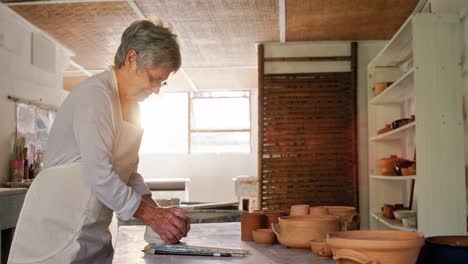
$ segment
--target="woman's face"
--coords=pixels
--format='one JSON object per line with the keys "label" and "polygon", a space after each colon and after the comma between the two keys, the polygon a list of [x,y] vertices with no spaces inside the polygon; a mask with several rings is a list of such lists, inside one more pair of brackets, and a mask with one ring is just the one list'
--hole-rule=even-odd
{"label": "woman's face", "polygon": [[128,90],[127,97],[128,99],[140,102],[144,100],[153,93],[158,94],[161,86],[165,85],[168,77],[171,72],[167,67],[159,65],[150,69],[138,69],[136,68],[132,75],[134,75],[130,83],[130,89]]}
{"label": "woman's face", "polygon": [[135,66],[131,74],[130,86],[126,95],[127,99],[141,102],[153,93],[158,94],[160,90],[161,86],[165,85],[165,83],[169,76],[171,72],[171,70],[164,66],[159,65],[150,69],[146,69],[140,68],[140,69]]}
{"label": "woman's face", "polygon": [[127,99],[133,101],[142,101],[144,100],[153,93],[159,93],[160,88],[164,85],[169,76],[172,71],[170,68],[162,65],[157,65],[150,68],[141,68],[137,66],[137,53],[133,50],[129,50],[127,54],[123,70],[126,77],[122,88],[123,96]]}

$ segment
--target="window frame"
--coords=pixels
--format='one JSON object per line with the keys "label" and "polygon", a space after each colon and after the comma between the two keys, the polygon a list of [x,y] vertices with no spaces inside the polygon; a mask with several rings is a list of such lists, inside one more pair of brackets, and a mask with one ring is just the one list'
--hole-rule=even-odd
{"label": "window frame", "polygon": [[[249,106],[249,129],[192,129],[192,126],[193,104],[192,100],[197,99],[192,96],[193,92],[188,92],[188,110],[189,114],[188,119],[188,154],[212,154],[217,152],[192,153],[192,133],[221,133],[244,132],[249,132],[249,148],[248,152],[221,152],[224,154],[251,154],[252,150],[252,98],[252,94],[250,90],[242,90],[242,92],[246,92],[248,95],[235,96],[231,96],[207,97],[203,98],[204,100],[209,99],[222,99],[243,98],[247,98]],[[221,91],[224,92],[237,92],[235,91]],[[206,91],[209,92],[221,92],[219,91]]]}

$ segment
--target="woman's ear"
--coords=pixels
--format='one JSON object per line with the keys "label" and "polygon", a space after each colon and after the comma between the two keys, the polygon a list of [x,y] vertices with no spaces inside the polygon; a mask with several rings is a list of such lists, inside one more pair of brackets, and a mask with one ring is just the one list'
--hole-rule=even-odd
{"label": "woman's ear", "polygon": [[125,58],[125,62],[124,65],[126,66],[133,67],[131,66],[136,65],[137,57],[138,55],[136,51],[132,49],[130,49],[127,53]]}

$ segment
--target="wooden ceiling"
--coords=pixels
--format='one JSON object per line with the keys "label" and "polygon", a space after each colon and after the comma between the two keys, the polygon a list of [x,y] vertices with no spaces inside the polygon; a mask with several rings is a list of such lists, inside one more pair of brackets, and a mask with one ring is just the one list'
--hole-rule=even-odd
{"label": "wooden ceiling", "polygon": [[132,21],[147,17],[159,17],[170,22],[179,38],[182,46],[183,68],[196,69],[219,67],[230,68],[256,67],[256,51],[255,44],[259,42],[280,42],[280,16],[285,16],[284,28],[286,41],[352,40],[382,40],[389,39],[401,25],[416,6],[418,0],[285,0],[285,12],[280,11],[280,0],[113,0],[26,1],[0,0],[21,16],[48,33],[77,54],[72,59],[87,70],[100,70],[111,64],[122,32]]}

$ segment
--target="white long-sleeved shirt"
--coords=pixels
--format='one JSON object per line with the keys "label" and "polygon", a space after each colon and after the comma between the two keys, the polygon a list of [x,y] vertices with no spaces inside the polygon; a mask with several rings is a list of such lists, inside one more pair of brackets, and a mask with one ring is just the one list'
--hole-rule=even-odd
{"label": "white long-sleeved shirt", "polygon": [[106,206],[116,212],[120,219],[127,220],[134,214],[137,209],[143,194],[151,193],[145,184],[141,175],[135,172],[130,177],[128,185],[112,170],[112,145],[121,121],[118,113],[120,107],[117,95],[117,91],[113,86],[113,73],[109,70],[93,76],[82,82],[70,93],[61,106],[57,114],[49,135],[44,162],[44,168],[82,161],[84,173],[88,183],[98,199]]}

